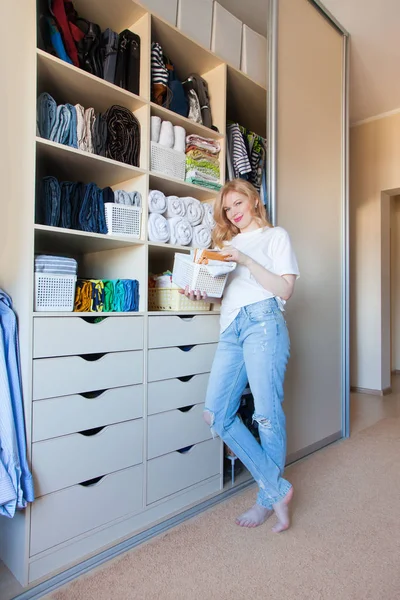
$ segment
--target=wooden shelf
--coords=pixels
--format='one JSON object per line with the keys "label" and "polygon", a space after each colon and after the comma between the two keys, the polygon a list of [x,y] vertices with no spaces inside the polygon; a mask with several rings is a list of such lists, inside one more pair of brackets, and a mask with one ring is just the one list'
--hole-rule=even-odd
{"label": "wooden shelf", "polygon": [[134,246],[143,245],[143,241],[132,238],[85,232],[57,227],[53,227],[35,224],[35,252],[53,252],[72,253],[77,254],[102,251]]}
{"label": "wooden shelf", "polygon": [[158,116],[163,120],[167,120],[173,123],[173,125],[181,126],[187,131],[187,135],[194,134],[213,139],[214,140],[220,140],[224,137],[221,133],[197,123],[170,110],[160,106],[152,102],[151,105],[151,112],[152,116]]}
{"label": "wooden shelf", "polygon": [[117,184],[140,176],[146,174],[145,170],[110,159],[76,149],[38,137],[36,137],[36,142],[37,160],[44,168],[45,174],[57,177],[61,180],[78,181],[85,183],[95,182],[100,187],[112,186]]}
{"label": "wooden shelf", "polygon": [[145,14],[149,12],[145,7],[139,5],[131,0],[113,0],[112,5],[109,0],[74,0],[74,7],[77,11],[80,17],[83,17],[98,24],[102,31],[109,27],[119,33],[124,29],[130,27]]}
{"label": "wooden shelf", "polygon": [[265,88],[255,82],[245,74],[228,65],[227,74],[227,119],[237,122],[247,128],[259,135],[266,138],[267,132],[267,96]]}
{"label": "wooden shelf", "polygon": [[152,40],[160,43],[165,53],[170,59],[174,65],[178,78],[182,81],[186,79],[189,74],[196,73],[203,75],[224,63],[223,60],[188,37],[181,31],[152,14]]}
{"label": "wooden shelf", "polygon": [[149,179],[149,188],[150,190],[154,189],[162,191],[165,195],[175,195],[180,197],[191,196],[196,198],[201,201],[209,201],[213,199],[218,195],[217,191],[204,187],[196,185],[180,180],[169,177],[165,175],[152,172],[150,172]]}
{"label": "wooden shelf", "polygon": [[120,105],[134,112],[147,104],[146,100],[106,81],[90,74],[37,48],[37,61],[38,93],[47,92],[51,94],[58,104],[67,103],[75,104],[79,103],[86,108],[93,107],[98,112],[105,112],[112,104]]}
{"label": "wooden shelf", "polygon": [[152,248],[157,249],[161,249],[167,251],[184,251],[189,252],[194,248],[190,246],[172,245],[174,244],[164,243],[159,243],[148,241],[148,245],[151,251]]}
{"label": "wooden shelf", "polygon": [[135,316],[144,316],[144,311],[134,312],[74,312],[76,311],[66,312],[48,311],[46,312],[33,312],[33,317],[94,317],[92,318],[101,317],[112,317]]}
{"label": "wooden shelf", "polygon": [[163,315],[167,316],[188,315],[186,316],[202,315],[215,314],[215,311],[148,311],[149,316],[163,316]]}

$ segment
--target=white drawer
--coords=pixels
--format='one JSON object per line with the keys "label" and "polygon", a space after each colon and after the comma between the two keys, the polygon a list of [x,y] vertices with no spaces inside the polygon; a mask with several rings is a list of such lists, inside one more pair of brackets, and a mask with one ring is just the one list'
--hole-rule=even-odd
{"label": "white drawer", "polygon": [[191,344],[199,344],[217,342],[219,338],[219,315],[196,315],[194,316],[149,316],[149,348],[158,348],[176,346],[181,346]]}
{"label": "white drawer", "polygon": [[144,322],[143,317],[107,317],[96,323],[94,318],[80,317],[47,317],[34,319],[34,358],[111,352],[143,349],[143,340]]}
{"label": "white drawer", "polygon": [[65,396],[37,401],[33,403],[33,442],[61,436],[76,432],[143,417],[143,385],[138,385],[111,389],[92,394]]}
{"label": "white drawer", "polygon": [[195,404],[204,403],[208,384],[209,373],[206,373],[177,379],[172,379],[153,382],[148,384],[148,413],[149,415],[171,410],[182,407]]}
{"label": "white drawer", "polygon": [[154,458],[181,448],[207,440],[212,437],[209,426],[204,421],[203,416],[204,404],[199,404],[192,407],[189,411],[183,412],[179,409],[150,416],[148,420],[148,459]]}
{"label": "white drawer", "polygon": [[217,438],[194,445],[191,449],[185,452],[181,453],[177,451],[149,461],[147,465],[147,503],[150,504],[162,498],[166,497],[197,483],[220,473],[221,463],[221,440]]}
{"label": "white drawer", "polygon": [[112,388],[138,384],[143,382],[143,351],[131,351],[106,354],[95,360],[88,360],[83,357],[77,356],[41,359],[34,359],[33,364],[33,399],[36,400]]}
{"label": "white drawer", "polygon": [[32,444],[32,463],[35,480],[35,488],[36,496],[41,496],[93,478],[101,476],[141,463],[143,459],[143,419],[106,426],[97,432],[96,429],[39,442]]}
{"label": "white drawer", "polygon": [[181,377],[201,373],[206,373],[210,371],[217,346],[217,344],[201,344],[193,347],[186,351],[178,347],[148,350],[148,381],[155,381],[172,378]]}
{"label": "white drawer", "polygon": [[80,484],[71,487],[36,499],[32,506],[31,513],[31,531],[30,552],[31,556],[127,514],[140,511],[143,506],[143,464],[107,475],[98,481],[84,485]]}

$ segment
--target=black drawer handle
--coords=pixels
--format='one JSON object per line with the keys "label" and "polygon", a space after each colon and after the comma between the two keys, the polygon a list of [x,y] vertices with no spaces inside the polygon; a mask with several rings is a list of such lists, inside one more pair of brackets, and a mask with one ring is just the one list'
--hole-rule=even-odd
{"label": "black drawer handle", "polygon": [[82,320],[89,324],[93,324],[95,325],[100,323],[107,319],[109,317],[100,317],[98,316],[94,317],[90,317],[84,316],[86,317],[80,317]]}
{"label": "black drawer handle", "polygon": [[187,376],[183,376],[176,378],[180,381],[183,382],[187,382],[191,380],[194,376],[195,375],[189,375]]}
{"label": "black drawer handle", "polygon": [[80,483],[78,484],[84,487],[88,487],[93,486],[99,483],[105,476],[101,476],[94,478]]}
{"label": "black drawer handle", "polygon": [[94,354],[90,354],[80,355],[80,357],[84,360],[90,362],[94,362],[99,360],[104,357],[107,353],[92,353]]}
{"label": "black drawer handle", "polygon": [[93,391],[79,394],[83,397],[87,399],[94,399],[99,397],[104,394],[107,390],[105,389],[101,390]]}
{"label": "black drawer handle", "polygon": [[178,315],[178,319],[179,317],[182,321],[191,322],[195,315]]}
{"label": "black drawer handle", "polygon": [[197,405],[188,405],[190,406],[186,406],[184,407],[178,408],[179,411],[184,413],[188,412],[196,406]]}
{"label": "black drawer handle", "polygon": [[191,445],[177,450],[178,453],[182,454],[186,454],[190,452],[190,451],[194,446],[195,445]]}
{"label": "black drawer handle", "polygon": [[185,345],[183,346],[178,346],[179,350],[183,351],[184,352],[189,352],[193,347],[194,349],[195,345]]}
{"label": "black drawer handle", "polygon": [[102,431],[107,426],[103,426],[95,428],[94,428],[78,432],[79,434],[84,436],[87,437],[91,437],[96,435]]}

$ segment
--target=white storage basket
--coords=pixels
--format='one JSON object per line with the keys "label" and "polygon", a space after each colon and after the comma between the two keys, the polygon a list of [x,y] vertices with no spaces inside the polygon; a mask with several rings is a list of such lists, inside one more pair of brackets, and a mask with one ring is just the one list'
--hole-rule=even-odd
{"label": "white storage basket", "polygon": [[169,148],[164,147],[155,142],[151,142],[151,171],[162,173],[168,176],[176,178],[180,180],[185,180],[186,154]]}
{"label": "white storage basket", "polygon": [[105,217],[109,236],[110,235],[114,235],[127,236],[136,238],[140,238],[141,228],[141,213],[142,209],[140,207],[111,203],[105,203]]}
{"label": "white storage basket", "polygon": [[193,262],[191,257],[184,254],[175,253],[174,264],[172,278],[173,283],[182,288],[189,286],[189,290],[198,290],[201,292],[206,292],[208,297],[221,298],[227,279],[228,275],[224,275],[216,277],[212,277],[208,272],[204,265],[200,265]]}
{"label": "white storage basket", "polygon": [[59,275],[43,273],[35,273],[35,305],[34,310],[38,312],[49,311],[70,312],[74,310],[75,292],[77,277],[73,275]]}

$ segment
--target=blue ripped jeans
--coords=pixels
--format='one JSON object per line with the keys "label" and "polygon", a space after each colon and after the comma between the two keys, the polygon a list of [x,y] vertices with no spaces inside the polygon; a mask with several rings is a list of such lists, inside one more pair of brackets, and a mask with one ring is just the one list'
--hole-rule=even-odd
{"label": "blue ripped jeans", "polygon": [[[257,503],[268,508],[283,498],[291,488],[291,484],[282,477],[286,455],[286,421],[282,406],[284,377],[289,354],[289,336],[283,315],[275,299],[272,298],[243,307],[235,319],[221,335],[210,376],[205,405],[205,418],[211,425],[212,429],[228,446],[252,474],[259,487]],[[237,414],[243,392],[249,382],[255,405],[254,421],[258,423],[260,445],[243,423]]]}

